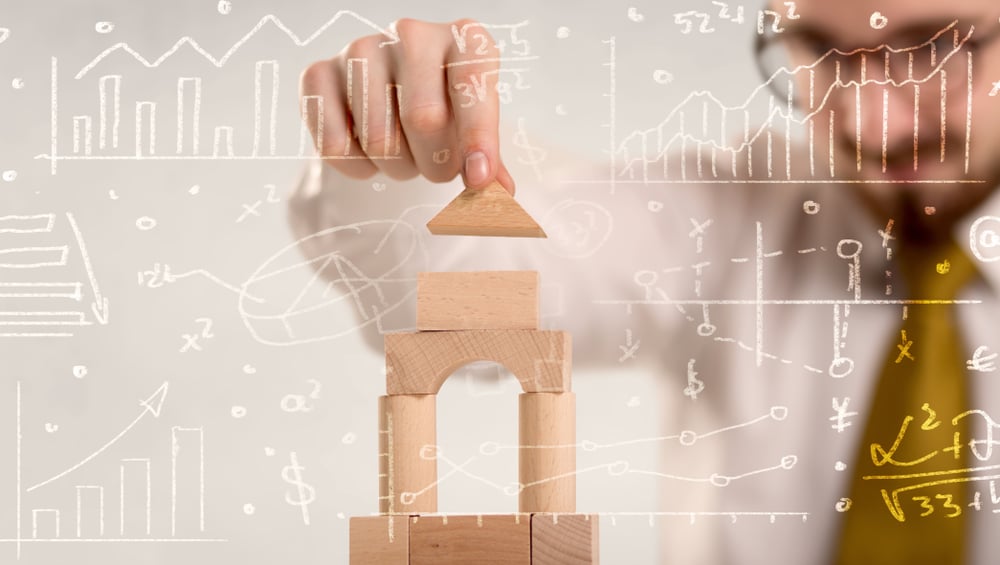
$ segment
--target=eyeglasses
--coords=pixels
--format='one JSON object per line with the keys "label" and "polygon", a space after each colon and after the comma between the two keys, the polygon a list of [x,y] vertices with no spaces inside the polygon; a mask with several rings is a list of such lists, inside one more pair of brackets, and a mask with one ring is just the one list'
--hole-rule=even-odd
{"label": "eyeglasses", "polygon": [[1000,36],[1000,28],[995,27],[990,33],[978,35],[972,25],[964,31],[957,21],[947,25],[914,27],[892,37],[879,47],[845,50],[832,39],[818,32],[807,29],[790,29],[778,34],[769,28],[757,38],[755,51],[758,69],[766,83],[780,99],[799,109],[812,109],[821,103],[827,89],[834,85],[846,86],[852,84],[900,84],[925,82],[953,61],[965,61],[965,51],[975,54]]}

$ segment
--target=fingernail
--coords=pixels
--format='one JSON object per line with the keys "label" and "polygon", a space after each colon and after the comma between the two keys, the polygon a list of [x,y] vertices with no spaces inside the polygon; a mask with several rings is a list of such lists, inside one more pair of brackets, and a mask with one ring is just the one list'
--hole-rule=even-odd
{"label": "fingernail", "polygon": [[466,184],[471,185],[480,185],[488,180],[490,171],[489,161],[484,153],[476,151],[468,155],[465,160],[465,174]]}

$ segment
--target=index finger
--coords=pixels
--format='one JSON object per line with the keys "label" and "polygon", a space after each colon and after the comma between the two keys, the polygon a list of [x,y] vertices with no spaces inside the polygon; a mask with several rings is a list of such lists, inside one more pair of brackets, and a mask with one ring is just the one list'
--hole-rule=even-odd
{"label": "index finger", "polygon": [[459,20],[451,25],[453,41],[444,67],[449,87],[449,98],[455,120],[459,150],[463,160],[462,174],[466,185],[473,188],[483,188],[495,179],[502,166],[499,154],[499,98],[497,87],[500,64],[500,53],[492,37],[482,25],[472,20]]}

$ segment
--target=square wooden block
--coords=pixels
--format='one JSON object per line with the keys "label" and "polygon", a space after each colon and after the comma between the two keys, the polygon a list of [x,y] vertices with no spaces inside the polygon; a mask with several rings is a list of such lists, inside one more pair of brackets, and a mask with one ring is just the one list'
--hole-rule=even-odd
{"label": "square wooden block", "polygon": [[599,565],[599,516],[580,514],[551,514],[535,513],[531,519],[532,541],[532,565]]}
{"label": "square wooden block", "polygon": [[539,329],[539,274],[535,271],[482,271],[478,272],[418,272],[417,293],[417,329],[421,331],[449,331],[503,329]]}
{"label": "square wooden block", "polygon": [[531,565],[531,521],[528,515],[471,515],[467,516],[426,516],[410,518],[410,565]]}
{"label": "square wooden block", "polygon": [[371,516],[369,517],[354,517],[350,519],[349,537],[350,565],[409,565],[409,516]]}

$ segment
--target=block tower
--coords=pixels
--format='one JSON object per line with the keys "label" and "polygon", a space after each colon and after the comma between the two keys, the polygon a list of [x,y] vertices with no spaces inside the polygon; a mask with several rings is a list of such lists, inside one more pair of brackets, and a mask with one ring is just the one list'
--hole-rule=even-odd
{"label": "block tower", "polygon": [[[539,276],[535,271],[488,271],[480,272],[419,273],[417,284],[417,332],[386,334],[386,395],[379,398],[379,516],[350,518],[350,564],[355,565],[590,565],[598,563],[598,515],[576,514],[575,397],[571,390],[571,336],[566,332],[539,329]],[[523,389],[519,397],[519,446],[518,513],[509,515],[439,515],[437,506],[436,395],[445,380],[456,370],[470,362],[483,360],[497,362],[514,374]],[[495,183],[482,190],[466,189],[427,224],[433,234],[523,237],[546,237],[543,231],[500,184]]]}

